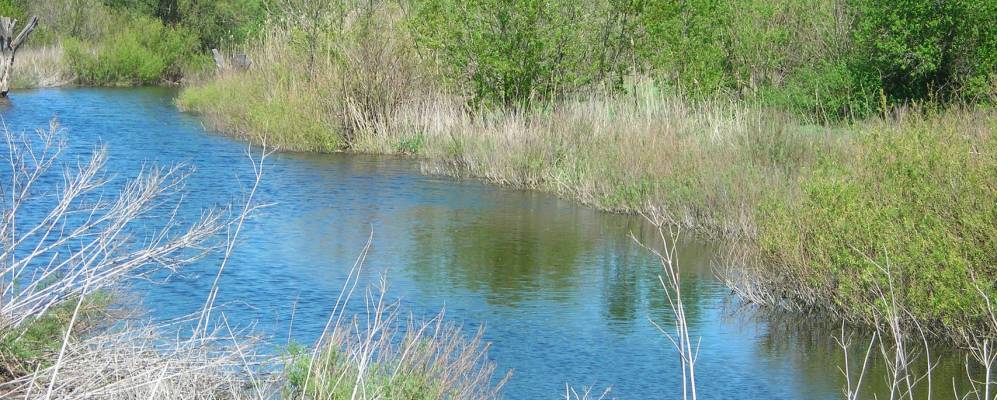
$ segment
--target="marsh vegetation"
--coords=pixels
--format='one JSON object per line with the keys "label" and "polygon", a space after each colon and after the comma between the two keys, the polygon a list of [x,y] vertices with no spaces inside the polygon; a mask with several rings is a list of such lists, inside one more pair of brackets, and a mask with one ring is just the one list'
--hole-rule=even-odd
{"label": "marsh vegetation", "polygon": [[[79,85],[120,86],[183,84],[175,105],[198,116],[210,127],[257,144],[292,152],[401,154],[418,159],[423,172],[547,192],[607,211],[649,215],[660,233],[677,228],[724,245],[714,272],[742,304],[758,309],[824,317],[871,332],[862,363],[844,359],[847,398],[858,398],[867,359],[881,357],[891,375],[890,398],[920,398],[933,367],[930,349],[942,342],[964,351],[969,386],[958,394],[992,400],[997,269],[997,143],[994,139],[997,82],[997,5],[991,1],[868,0],[692,1],[648,0],[565,1],[347,0],[102,1],[94,0],[0,1],[0,13],[23,20],[38,14],[42,23],[18,55],[12,87]],[[250,198],[240,214],[208,213],[180,234],[171,219],[137,249],[120,237],[164,195],[176,195],[186,174],[182,169],[150,170],[122,189],[115,202],[87,197],[100,183],[101,151],[93,159],[65,177],[65,187],[30,210],[54,210],[34,230],[6,225],[3,282],[3,374],[25,397],[73,392],[100,398],[110,390],[168,390],[175,398],[224,392],[237,396],[271,393],[314,398],[490,398],[502,387],[477,338],[441,321],[409,322],[386,299],[361,295],[375,311],[360,320],[334,309],[335,322],[314,346],[291,347],[283,359],[257,357],[232,333],[205,329],[218,285],[211,287],[195,333],[167,349],[134,344],[160,341],[164,326],[144,326],[117,331],[101,325],[109,291],[124,277],[183,266],[211,247],[231,254],[234,235],[255,206]],[[56,163],[60,137],[54,129],[35,136],[8,133],[11,168],[4,211],[11,222],[29,198],[31,182]],[[679,350],[686,397],[695,398],[694,366],[698,347],[687,328],[673,255],[657,250],[667,278],[662,280],[678,327],[672,337]],[[248,69],[214,69],[210,50],[251,59]],[[93,349],[111,352],[129,349],[105,370],[65,368],[103,360]],[[858,345],[842,328],[837,340],[844,349]],[[221,232],[232,233],[229,243],[206,245]],[[566,397],[586,397],[602,392],[568,389]],[[136,364],[150,373],[124,376]],[[159,376],[138,386],[126,379]]]}

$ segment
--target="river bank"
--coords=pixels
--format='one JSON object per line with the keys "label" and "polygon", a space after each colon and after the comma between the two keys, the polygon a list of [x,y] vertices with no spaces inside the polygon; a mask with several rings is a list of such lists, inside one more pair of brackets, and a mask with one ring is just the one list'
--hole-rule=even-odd
{"label": "river bank", "polygon": [[[525,4],[464,6],[443,0],[342,8],[337,29],[313,36],[326,20],[289,18],[263,32],[258,43],[244,48],[256,65],[246,72],[221,74],[190,85],[176,100],[180,109],[196,113],[216,130],[290,151],[412,154],[423,160],[424,171],[558,194],[604,210],[634,213],[659,210],[675,223],[733,245],[723,278],[754,303],[836,316],[852,322],[875,325],[882,315],[881,289],[893,279],[910,328],[919,326],[949,340],[962,341],[962,333],[987,327],[985,299],[993,296],[994,260],[995,210],[986,200],[997,195],[997,182],[993,177],[995,116],[988,78],[969,79],[975,73],[989,74],[988,63],[963,75],[947,75],[948,69],[919,82],[905,66],[877,65],[869,68],[898,68],[889,78],[872,73],[861,61],[882,51],[867,28],[882,22],[879,6],[828,1],[810,5],[790,0],[773,9],[754,3],[686,11],[735,21],[732,44],[706,33],[670,43],[667,21],[691,24],[683,15],[655,15],[653,7],[616,8],[613,4],[558,4],[539,10]],[[755,33],[796,29],[789,21],[811,24],[815,34],[787,41]],[[946,79],[954,92],[931,92],[931,79]],[[671,50],[680,62],[656,57]],[[594,35],[589,27],[605,25],[603,35]],[[632,15],[635,26],[613,19]],[[509,15],[509,21],[489,19],[494,15]],[[770,54],[774,61],[757,59],[760,53]],[[802,17],[797,6],[813,11]],[[644,45],[660,51],[641,53]],[[467,22],[466,12],[481,17]],[[811,70],[812,63],[829,69]]]}
{"label": "river bank", "polygon": [[[626,398],[643,398],[664,392],[678,395],[679,383],[673,352],[648,318],[671,328],[670,309],[654,277],[662,271],[649,254],[626,237],[629,231],[646,243],[655,236],[634,218],[600,212],[531,191],[507,190],[470,181],[419,175],[415,161],[394,157],[289,153],[271,156],[259,192],[259,202],[275,204],[250,221],[240,235],[248,246],[237,249],[220,283],[218,301],[238,338],[238,327],[257,326],[280,345],[293,329],[295,342],[311,343],[317,338],[371,226],[376,234],[364,282],[377,283],[377,273],[391,269],[388,299],[400,299],[419,316],[433,317],[444,303],[451,321],[466,321],[471,332],[487,321],[484,340],[493,343],[490,354],[499,367],[517,369],[505,392],[512,398],[542,397],[564,390],[563,384],[613,386],[613,394]],[[176,208],[179,220],[198,220],[207,206],[242,201],[254,171],[245,156],[246,145],[202,130],[200,120],[174,110],[170,91],[151,89],[40,90],[23,93],[4,118],[15,131],[33,127],[57,113],[76,144],[64,156],[70,161],[89,154],[97,142],[108,145],[107,170],[124,180],[153,163],[172,166],[196,159],[197,173],[188,176],[182,196],[188,206]],[[704,343],[697,367],[701,396],[723,398],[749,393],[762,398],[838,398],[846,382],[836,371],[842,353],[861,360],[867,345],[863,336],[855,336],[850,350],[841,351],[833,341],[841,326],[807,328],[794,322],[785,324],[750,312],[730,313],[729,292],[712,274],[713,245],[682,241],[677,250],[683,273],[683,290],[691,333]],[[59,381],[105,384],[146,394],[151,385],[130,385],[167,368],[171,379],[160,388],[180,396],[198,388],[245,389],[244,382],[270,382],[267,375],[213,374],[218,371],[246,369],[227,331],[215,332],[215,350],[197,347],[163,348],[163,359],[141,351],[153,372],[120,382],[112,370],[64,370]],[[146,303],[154,306],[153,317],[168,321],[201,310],[221,258],[218,254],[186,266],[166,285],[137,283]],[[138,362],[122,349],[149,349],[124,340],[101,341],[73,334],[69,349],[74,367],[105,360],[83,350],[93,349]],[[958,379],[958,391],[967,391],[961,351],[931,349],[931,361],[945,360],[933,373],[936,380]],[[889,393],[877,378],[888,372],[879,361],[872,361],[864,393]],[[250,341],[240,348],[246,355],[261,349]],[[614,351],[596,357],[590,349],[610,346]],[[349,310],[363,314],[365,303],[355,301]],[[50,377],[52,364],[44,364],[38,377]],[[936,385],[936,395],[945,396],[949,385]],[[417,387],[424,381],[416,374],[408,387]],[[892,353],[894,344],[876,342]],[[159,331],[174,332],[180,327],[166,326]]]}
{"label": "river bank", "polygon": [[596,96],[569,101],[542,110],[466,112],[452,96],[426,96],[402,105],[380,120],[353,120],[358,128],[345,137],[330,111],[313,108],[328,103],[320,93],[289,85],[271,89],[275,96],[259,99],[253,94],[268,91],[253,82],[270,82],[251,73],[226,77],[184,90],[177,101],[181,109],[195,111],[215,129],[295,151],[345,151],[416,155],[427,173],[482,179],[492,183],[549,192],[606,210],[634,213],[661,209],[675,222],[721,240],[746,244],[747,253],[728,261],[747,267],[766,265],[754,274],[766,278],[739,283],[759,292],[748,300],[771,304],[771,293],[783,293],[779,306],[800,310],[823,310],[853,321],[874,322],[875,286],[886,284],[878,266],[891,263],[905,286],[900,296],[919,322],[939,335],[955,339],[959,334],[942,327],[952,322],[965,329],[980,322],[982,299],[973,288],[973,277],[991,276],[993,246],[995,209],[985,204],[997,194],[997,183],[993,178],[995,113],[988,108],[898,109],[884,117],[833,125],[807,123],[796,116],[742,102],[718,100],[695,101],[668,94],[648,81],[636,86],[632,95]]}
{"label": "river bank", "polygon": [[[340,234],[313,223],[333,214],[364,227],[383,210],[408,210],[399,219],[422,222],[394,233],[392,240],[420,250],[391,261],[411,268],[412,296],[445,292],[472,321],[485,319],[466,310],[487,310],[490,319],[514,309],[499,331],[518,338],[524,321],[537,349],[578,338],[572,353],[604,358],[590,350],[610,347],[618,357],[596,369],[585,358],[549,365],[559,353],[528,364],[541,393],[519,385],[514,393],[550,394],[549,377],[568,369],[580,380],[607,373],[629,393],[660,393],[661,382],[645,385],[639,377],[671,355],[649,352],[663,341],[633,324],[681,307],[664,306],[653,276],[622,244],[603,258],[585,258],[595,242],[579,225],[600,233],[605,226],[565,223],[521,213],[547,203],[540,191],[611,212],[652,214],[723,244],[717,263],[706,267],[705,293],[706,339],[715,360],[746,346],[730,346],[715,301],[733,290],[736,303],[843,323],[838,341],[849,342],[843,324],[856,324],[872,335],[865,359],[877,342],[891,387],[881,392],[916,399],[909,363],[922,350],[932,364],[929,342],[954,345],[975,393],[991,393],[996,289],[997,129],[997,28],[992,1],[971,0],[938,6],[929,0],[905,0],[902,16],[895,5],[874,1],[804,0],[717,2],[626,1],[468,2],[445,0],[330,2],[230,0],[216,2],[0,0],[2,12],[41,13],[47,22],[15,62],[15,86],[187,84],[175,104],[222,133],[286,150],[310,176],[282,175],[291,184],[267,193],[292,193],[319,205],[346,198],[345,213],[313,213],[309,222],[290,212],[258,240],[262,244],[322,231],[307,242],[281,243],[253,261],[282,268],[279,273],[239,274],[245,293],[267,293],[274,287],[336,280],[335,274],[315,276],[330,259],[344,260],[343,245],[300,259],[310,246]],[[0,319],[3,337],[36,337],[19,323],[33,320],[45,322],[42,364],[22,354],[28,365],[14,373],[23,379],[40,367],[55,380],[65,349],[75,352],[73,320],[44,321],[46,308],[28,308]],[[538,197],[489,218],[458,223],[498,191],[456,201],[455,212],[441,214],[436,175],[478,179]],[[130,126],[150,117],[115,116],[128,107],[100,94],[88,99],[110,107],[88,109],[77,122],[92,134],[105,118],[116,122],[103,131],[130,131],[130,140],[152,146],[132,155],[161,154],[174,146],[203,159],[225,146],[185,147],[164,131],[151,142]],[[426,179],[353,174],[371,165],[360,162],[331,175],[307,165],[329,161],[307,153],[409,154],[420,163]],[[316,341],[306,370],[288,368],[305,386],[294,389],[307,394],[314,359],[357,380],[365,374],[335,364],[347,342],[321,349],[325,331],[304,341]],[[254,64],[246,71],[212,72],[209,48],[247,54]],[[192,285],[155,299],[161,306],[175,302],[189,309],[191,294],[215,293],[215,286]],[[440,397],[433,380],[420,373],[399,378],[407,383],[372,390],[414,389]],[[550,312],[601,292],[607,300],[575,309],[570,321]],[[757,397],[805,397],[806,389],[766,387]],[[57,303],[71,306],[81,281],[69,281]],[[725,384],[745,377],[706,367],[705,375]],[[161,115],[196,121],[162,108],[161,98],[142,98]],[[84,348],[129,348],[127,341],[86,342]],[[536,354],[513,339],[505,358]],[[237,162],[228,151],[213,173],[223,174]],[[321,287],[310,305],[338,301]],[[850,366],[834,359],[814,369],[824,376],[830,366]],[[448,239],[438,253],[426,244],[441,235]],[[284,270],[297,268],[296,282],[283,282]],[[208,387],[227,389],[227,381],[208,379]],[[752,385],[711,386],[718,393]],[[340,394],[337,389],[317,388],[316,396]],[[3,347],[23,354],[16,339]],[[970,372],[977,364],[985,370],[982,380]],[[847,397],[858,397],[846,377]],[[750,356],[740,370],[756,369]],[[164,364],[181,365],[190,359],[178,358]],[[655,373],[671,380],[674,369]],[[112,371],[91,378],[103,383]],[[355,177],[344,187],[336,178]],[[418,207],[402,207],[415,196]]]}

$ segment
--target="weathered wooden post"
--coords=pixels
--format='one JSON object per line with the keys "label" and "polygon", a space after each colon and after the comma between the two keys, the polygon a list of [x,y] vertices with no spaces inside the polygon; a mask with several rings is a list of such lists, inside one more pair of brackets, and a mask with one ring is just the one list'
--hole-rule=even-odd
{"label": "weathered wooden post", "polygon": [[8,17],[0,17],[0,98],[6,98],[9,90],[10,76],[14,60],[15,52],[28,36],[36,27],[38,23],[38,17],[32,16],[27,25],[14,37],[16,20]]}
{"label": "weathered wooden post", "polygon": [[223,72],[227,67],[224,56],[220,53],[218,49],[213,48],[212,51],[213,58],[215,63],[217,72]]}
{"label": "weathered wooden post", "polygon": [[216,68],[216,73],[224,73],[228,71],[244,71],[249,69],[252,65],[252,61],[245,53],[238,53],[234,54],[227,60],[225,56],[217,49],[212,48],[212,53]]}

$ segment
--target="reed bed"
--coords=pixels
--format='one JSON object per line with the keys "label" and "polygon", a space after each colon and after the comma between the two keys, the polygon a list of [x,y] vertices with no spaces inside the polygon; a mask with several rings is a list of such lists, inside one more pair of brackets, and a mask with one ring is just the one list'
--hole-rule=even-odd
{"label": "reed bed", "polygon": [[17,61],[13,64],[12,79],[12,85],[16,88],[40,88],[65,86],[75,82],[75,78],[65,57],[65,53],[61,44],[54,44],[49,46],[39,47],[30,47],[20,50],[17,54]]}

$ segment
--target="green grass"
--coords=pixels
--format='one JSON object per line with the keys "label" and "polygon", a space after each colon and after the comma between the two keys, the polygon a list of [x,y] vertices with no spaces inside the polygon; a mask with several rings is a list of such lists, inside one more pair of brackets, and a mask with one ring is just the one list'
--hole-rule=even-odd
{"label": "green grass", "polygon": [[[56,306],[18,328],[0,333],[0,376],[9,379],[31,374],[38,368],[47,368],[54,360],[54,355],[58,353],[78,301],[72,299]],[[73,331],[78,333],[85,332],[94,326],[105,322],[103,318],[113,300],[113,296],[106,292],[98,292],[85,297],[80,307],[80,314]]]}
{"label": "green grass", "polygon": [[[430,374],[404,370],[397,365],[387,364],[376,364],[368,366],[363,379],[358,381],[359,371],[357,365],[349,360],[347,355],[338,349],[326,347],[313,358],[310,349],[293,345],[287,350],[293,360],[284,371],[287,376],[287,386],[284,396],[296,398],[308,398],[336,400],[354,398],[354,390],[386,400],[432,400],[447,398],[447,388]],[[358,387],[358,382],[362,382],[363,388]]]}
{"label": "green grass", "polygon": [[265,80],[252,75],[235,75],[221,78],[198,87],[184,90],[176,102],[180,108],[202,114],[210,124],[218,128],[258,142],[266,141],[268,145],[291,151],[331,152],[341,148],[342,142],[334,126],[325,122],[327,110],[322,107],[323,101],[317,92],[298,90],[290,84]]}

